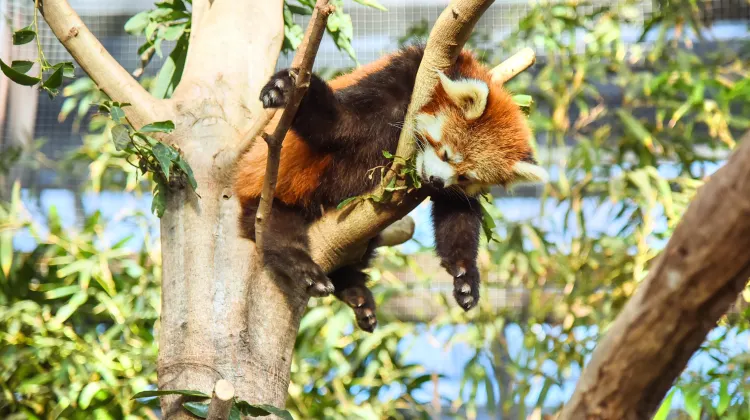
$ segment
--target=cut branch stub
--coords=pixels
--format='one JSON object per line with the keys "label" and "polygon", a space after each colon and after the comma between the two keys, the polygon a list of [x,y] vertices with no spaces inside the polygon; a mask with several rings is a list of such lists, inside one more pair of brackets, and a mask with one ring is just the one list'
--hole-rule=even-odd
{"label": "cut branch stub", "polygon": [[282,144],[285,136],[290,127],[309,85],[311,77],[313,64],[325,29],[328,16],[334,12],[334,6],[328,4],[328,0],[318,0],[303,40],[292,62],[293,79],[294,83],[288,102],[272,135],[262,134],[267,144],[267,156],[266,169],[260,202],[256,215],[255,227],[256,239],[256,249],[262,259],[262,253],[266,223],[270,216],[276,187]]}
{"label": "cut branch stub", "polygon": [[231,409],[234,402],[235,390],[231,383],[223,379],[217,381],[214,388],[212,398],[210,402],[206,419],[209,420],[225,420],[229,418]]}

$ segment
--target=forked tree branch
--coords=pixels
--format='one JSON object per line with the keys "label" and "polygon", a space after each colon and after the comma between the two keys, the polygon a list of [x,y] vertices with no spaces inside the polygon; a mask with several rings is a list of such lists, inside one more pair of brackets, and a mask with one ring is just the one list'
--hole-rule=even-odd
{"label": "forked tree branch", "polygon": [[598,344],[579,381],[572,397],[562,410],[558,419],[642,419],[651,418],[675,380],[721,316],[727,312],[747,283],[750,275],[750,144],[749,132],[723,167],[719,169],[699,191],[692,201],[662,253],[655,262],[648,275]]}
{"label": "forked tree branch", "polygon": [[137,128],[152,122],[171,118],[168,108],[146,91],[106,50],[85,25],[81,19],[66,0],[46,0],[38,2],[39,11],[55,35],[76,61],[98,86],[103,91],[114,101],[130,103],[131,106],[123,108],[130,123]]}
{"label": "forked tree branch", "polygon": [[293,75],[294,84],[287,105],[283,111],[279,122],[271,135],[263,135],[268,147],[266,169],[260,202],[255,221],[256,248],[262,256],[265,227],[271,211],[276,187],[282,144],[296,114],[300,104],[309,86],[314,61],[325,30],[328,17],[334,10],[334,6],[328,4],[329,0],[317,0],[314,10],[303,40],[291,64],[291,70],[297,73]]}

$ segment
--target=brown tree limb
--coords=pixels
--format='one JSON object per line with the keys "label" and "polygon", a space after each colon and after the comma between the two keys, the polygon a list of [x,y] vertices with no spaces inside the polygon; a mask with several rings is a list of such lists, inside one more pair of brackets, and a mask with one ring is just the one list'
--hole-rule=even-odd
{"label": "brown tree limb", "polygon": [[633,296],[627,303],[596,348],[580,379],[572,397],[562,410],[559,419],[650,419],[674,381],[722,315],[726,313],[746,285],[750,276],[750,146],[749,132],[724,166],[717,171],[699,191],[689,206],[666,246]]}
{"label": "brown tree limb", "polygon": [[266,169],[260,202],[255,221],[256,249],[260,252],[263,248],[265,225],[270,215],[276,187],[282,145],[284,138],[290,127],[309,85],[315,58],[326,27],[327,18],[334,10],[334,6],[328,4],[328,0],[317,0],[314,10],[303,40],[292,62],[291,67],[294,83],[287,105],[283,111],[279,122],[271,135],[263,133],[263,137],[268,147]]}
{"label": "brown tree limb", "polygon": [[131,106],[123,108],[130,123],[137,128],[152,122],[171,118],[169,108],[153,97],[109,54],[98,40],[90,31],[70,5],[67,0],[45,0],[38,2],[39,11],[55,35],[76,61],[95,83],[103,91],[114,101],[130,103]]}
{"label": "brown tree limb", "polygon": [[209,420],[227,420],[234,402],[235,390],[231,383],[223,379],[219,379],[215,384],[206,419]]}

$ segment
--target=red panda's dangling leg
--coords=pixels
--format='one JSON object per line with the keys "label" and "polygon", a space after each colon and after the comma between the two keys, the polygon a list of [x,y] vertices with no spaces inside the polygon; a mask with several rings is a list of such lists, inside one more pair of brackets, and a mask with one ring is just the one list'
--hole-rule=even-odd
{"label": "red panda's dangling leg", "polygon": [[366,284],[369,279],[367,275],[362,271],[368,267],[375,254],[375,241],[371,241],[365,254],[362,259],[358,263],[339,268],[329,275],[332,280],[335,288],[335,296],[353,309],[358,326],[363,330],[369,332],[373,332],[377,324],[375,299]]}
{"label": "red panda's dangling leg", "polygon": [[[279,202],[274,202],[271,213],[266,226],[263,254],[265,264],[271,269],[292,281],[302,281],[307,287],[310,294],[314,296],[326,296],[334,292],[333,284],[321,267],[313,261],[309,251],[309,243],[307,235],[307,223],[301,212],[297,209],[291,208]],[[242,233],[246,238],[255,241],[255,233],[254,224],[257,207],[257,201],[245,203],[242,210],[241,225]]]}
{"label": "red panda's dangling leg", "polygon": [[370,290],[366,285],[368,278],[366,274],[350,266],[339,269],[330,274],[332,280],[335,288],[335,296],[340,300],[352,308],[358,325],[362,330],[369,332],[373,332],[377,324],[376,309],[374,298]]}
{"label": "red panda's dangling leg", "polygon": [[480,282],[479,273],[476,264],[482,216],[480,205],[477,199],[465,196],[460,192],[455,192],[449,195],[445,190],[432,195],[433,206],[432,211],[436,249],[437,254],[441,259],[441,264],[454,278],[454,297],[457,303],[465,310],[471,309],[478,303]]}

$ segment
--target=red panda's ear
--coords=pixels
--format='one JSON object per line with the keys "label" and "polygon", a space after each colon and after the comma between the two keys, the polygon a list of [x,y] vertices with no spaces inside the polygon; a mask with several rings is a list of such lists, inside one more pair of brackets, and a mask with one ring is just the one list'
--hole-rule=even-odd
{"label": "red panda's ear", "polygon": [[440,82],[444,90],[451,101],[463,110],[465,117],[470,120],[478,118],[483,114],[486,107],[489,88],[484,81],[472,79],[466,79],[455,81],[450,79],[442,72],[438,71]]}
{"label": "red panda's ear", "polygon": [[512,178],[507,187],[513,185],[522,184],[545,183],[548,179],[548,173],[544,168],[536,164],[524,161],[517,161],[512,168]]}

